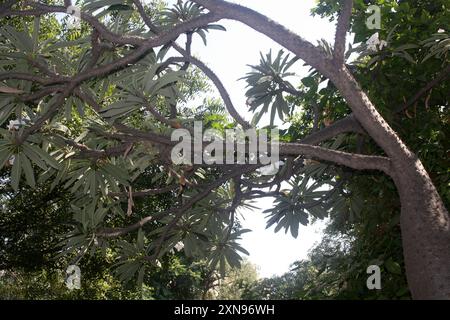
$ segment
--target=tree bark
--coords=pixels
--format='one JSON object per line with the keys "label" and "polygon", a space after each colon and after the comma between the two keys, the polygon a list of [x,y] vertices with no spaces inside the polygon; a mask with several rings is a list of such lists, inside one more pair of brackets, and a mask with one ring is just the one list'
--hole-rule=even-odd
{"label": "tree bark", "polygon": [[378,112],[357,82],[345,67],[331,76],[333,81],[350,106],[360,124],[386,153],[391,160],[392,171],[389,175],[394,179],[400,196],[401,204],[401,229],[407,281],[414,299],[450,299],[450,217],[432,181],[420,160],[410,151],[397,134],[389,125]]}
{"label": "tree bark", "polygon": [[436,189],[421,162],[415,157],[400,159],[394,162],[394,179],[400,196],[401,204],[401,217],[400,222],[407,280],[414,299],[450,299],[450,217]]}

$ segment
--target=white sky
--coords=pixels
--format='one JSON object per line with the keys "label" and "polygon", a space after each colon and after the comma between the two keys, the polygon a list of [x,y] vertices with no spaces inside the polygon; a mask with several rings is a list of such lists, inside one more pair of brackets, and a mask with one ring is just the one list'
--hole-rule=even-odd
{"label": "white sky", "polygon": [[[251,120],[251,116],[247,111],[245,93],[245,81],[238,81],[249,69],[246,64],[257,64],[259,60],[259,52],[267,53],[271,48],[274,54],[281,48],[271,40],[240,23],[227,21],[222,21],[219,23],[226,27],[227,32],[213,31],[209,34],[207,48],[203,44],[199,36],[194,37],[193,53],[208,64],[222,80],[229,93],[236,108],[247,120]],[[249,260],[258,266],[260,277],[269,277],[273,275],[280,275],[288,271],[291,263],[307,257],[307,253],[314,243],[321,239],[324,222],[306,227],[300,226],[299,236],[295,240],[288,232],[287,236],[282,229],[277,233],[273,232],[274,227],[268,230],[265,229],[265,220],[262,211],[273,206],[272,198],[259,199],[256,205],[262,209],[251,211],[242,211],[245,219],[244,227],[252,230],[252,232],[245,234],[241,243],[250,253]],[[315,17],[310,17],[310,10],[315,4],[314,0],[243,0],[239,1],[233,1],[252,8],[283,24],[306,39],[316,44],[317,40],[322,38],[332,43],[334,36],[334,23]],[[301,76],[307,72],[307,68],[302,67],[303,62],[299,61],[296,65],[296,72]]]}

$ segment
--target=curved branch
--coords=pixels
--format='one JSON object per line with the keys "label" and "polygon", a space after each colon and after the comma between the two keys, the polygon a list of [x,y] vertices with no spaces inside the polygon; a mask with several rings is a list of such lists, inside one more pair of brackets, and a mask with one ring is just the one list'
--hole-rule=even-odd
{"label": "curved branch", "polygon": [[96,234],[98,237],[109,238],[113,238],[121,236],[136,230],[142,227],[146,224],[171,213],[175,210],[174,209],[170,210],[164,211],[154,215],[148,216],[133,224],[122,228],[104,228],[98,231]]}
{"label": "curved branch", "polygon": [[[129,54],[109,64],[86,71],[78,75],[71,80],[77,84],[95,77],[102,77],[124,68],[138,61],[154,48],[171,42],[183,33],[188,32],[196,28],[204,26],[222,19],[214,13],[208,13],[176,25],[170,29],[148,39],[139,37],[129,36],[122,36],[111,32],[95,18],[83,12],[80,17],[90,23],[98,32],[100,36],[114,43],[134,45],[138,48]],[[34,2],[27,2],[28,5],[39,9],[22,11],[8,10],[4,12],[0,13],[0,17],[20,15],[20,16],[33,15],[40,15],[48,13],[61,12],[66,14],[66,8],[63,6],[51,6]]]}
{"label": "curved branch", "polygon": [[332,73],[333,66],[331,62],[319,47],[314,46],[309,42],[282,25],[270,19],[266,16],[246,7],[236,4],[221,0],[193,0],[193,2],[198,3],[217,15],[225,19],[230,19],[242,22],[257,31],[265,35],[295,54],[313,67],[319,70],[327,76]]}
{"label": "curved branch", "polygon": [[61,92],[64,90],[64,86],[52,86],[50,87],[45,87],[42,89],[33,93],[23,96],[24,95],[19,96],[19,99],[24,102],[30,102],[34,101],[39,100],[50,94],[54,93]]}
{"label": "curved branch", "polygon": [[158,27],[154,24],[153,23],[150,18],[145,12],[145,10],[140,0],[132,0],[145,24],[149,27],[150,31],[154,32],[155,33],[159,33],[160,31]]}
{"label": "curved branch", "polygon": [[102,77],[125,68],[130,65],[138,61],[154,48],[169,43],[177,38],[181,34],[201,26],[203,26],[221,19],[212,13],[209,13],[185,22],[181,23],[166,31],[149,39],[141,41],[138,48],[133,51],[129,54],[111,63],[82,73],[75,77],[72,81],[81,82],[96,77]]}
{"label": "curved branch", "polygon": [[197,67],[213,82],[220,94],[230,115],[245,129],[251,128],[251,125],[247,121],[243,119],[234,106],[228,93],[222,82],[216,74],[204,63],[198,59],[188,55],[186,51],[180,48],[177,48],[178,51],[183,54],[183,57],[171,57],[170,59],[175,62],[189,62]]}
{"label": "curved branch", "polygon": [[305,144],[310,144],[314,145],[337,136],[339,134],[343,133],[352,132],[364,134],[365,132],[354,117],[353,115],[349,115],[349,116],[343,119],[339,120],[335,122],[329,126],[322,129],[307,136],[300,141],[300,143]]}
{"label": "curved branch", "polygon": [[313,45],[295,33],[287,29],[282,25],[255,11],[240,5],[221,0],[191,0],[205,7],[218,16],[226,19],[230,19],[242,22],[253,29],[265,35],[292,52],[332,81],[352,110],[356,118],[362,126],[382,149],[393,159],[409,157],[410,153],[405,145],[394,131],[376,109],[372,102],[351,73],[344,64],[338,65],[324,53],[322,49]]}

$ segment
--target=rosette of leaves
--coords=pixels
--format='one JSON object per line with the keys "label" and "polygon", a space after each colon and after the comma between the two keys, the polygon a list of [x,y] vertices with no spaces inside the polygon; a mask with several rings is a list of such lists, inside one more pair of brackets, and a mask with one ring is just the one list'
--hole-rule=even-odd
{"label": "rosette of leaves", "polygon": [[101,194],[106,195],[110,192],[119,192],[120,190],[119,185],[126,186],[129,184],[129,174],[124,168],[116,163],[115,159],[100,159],[94,162],[87,160],[73,160],[70,172],[67,173],[64,188],[70,188],[71,193],[81,192],[85,195],[88,194],[94,198],[99,190]]}
{"label": "rosette of leaves", "polygon": [[118,246],[120,252],[119,261],[114,265],[115,271],[119,278],[123,282],[128,282],[132,279],[137,275],[137,284],[139,287],[143,283],[145,274],[146,266],[146,261],[145,259],[147,255],[146,250],[146,244],[147,240],[143,231],[140,229],[138,230],[136,242],[132,243],[124,240],[119,241]]}
{"label": "rosette of leaves", "polygon": [[[14,131],[9,131],[4,129],[0,129],[0,135],[3,137],[0,140],[0,169],[6,166],[12,167],[11,168],[10,182],[12,187],[17,192],[22,175],[25,176],[25,180],[28,185],[34,188],[36,185],[35,170],[33,166],[34,165],[44,171],[48,170],[50,168],[59,169],[60,165],[58,161],[54,159],[51,155],[40,146],[41,141],[38,136],[31,136],[24,142],[18,145],[15,140],[18,132]],[[23,127],[19,132],[23,130]]]}
{"label": "rosette of leaves", "polygon": [[[178,1],[172,8],[168,8],[162,11],[159,16],[159,24],[164,28],[171,27],[182,22],[187,21],[202,15],[206,13],[203,7],[193,2],[189,1]],[[215,30],[226,31],[226,30],[223,26],[216,24],[210,24],[205,26],[199,27],[194,29],[191,33],[195,33],[199,35],[202,39],[205,45],[207,44],[207,40],[206,33],[211,30]]]}
{"label": "rosette of leaves", "polygon": [[67,255],[72,255],[74,259],[71,264],[75,264],[87,254],[94,255],[99,248],[105,256],[108,246],[108,242],[97,236],[97,229],[102,226],[106,218],[111,211],[114,211],[116,203],[106,197],[93,199],[86,196],[84,197],[79,197],[70,205],[73,219],[68,224],[73,226],[72,231],[64,235],[63,239],[60,243],[61,249],[57,256],[60,257]]}
{"label": "rosette of leaves", "polygon": [[241,254],[249,255],[249,252],[240,246],[238,242],[242,238],[242,234],[252,231],[248,229],[233,230],[235,229],[230,230],[226,227],[220,234],[216,234],[214,239],[211,239],[211,246],[209,256],[209,263],[212,268],[218,268],[222,277],[225,276],[227,265],[233,268],[240,267],[242,259]]}
{"label": "rosette of leaves", "polygon": [[288,103],[284,98],[283,93],[289,93],[296,92],[294,86],[285,78],[296,74],[288,71],[298,59],[298,57],[290,58],[290,54],[285,54],[283,50],[280,50],[274,59],[271,50],[265,57],[261,52],[261,56],[259,65],[249,65],[253,71],[247,73],[245,77],[241,78],[247,82],[247,89],[246,96],[248,97],[247,104],[250,108],[250,111],[258,111],[254,117],[253,122],[258,123],[263,115],[269,111],[269,107],[271,107],[270,118],[270,124],[273,125],[276,113],[282,121],[284,116],[290,114],[290,108]]}
{"label": "rosette of leaves", "polygon": [[[128,116],[138,110],[145,110],[145,105],[149,103],[154,104],[158,104],[158,98],[162,97],[167,103],[175,103],[180,95],[177,84],[181,82],[186,73],[182,70],[175,71],[170,69],[163,71],[159,70],[162,64],[153,63],[149,68],[144,71],[138,72],[129,71],[121,75],[116,79],[119,83],[120,90],[117,96],[117,100],[109,105],[108,107],[101,110],[99,114],[105,120],[113,120]],[[151,63],[151,59],[147,62]]]}
{"label": "rosette of leaves", "polygon": [[[336,173],[329,164],[319,162],[314,160],[306,159],[303,164],[298,176],[289,181],[290,188],[282,191],[278,197],[274,201],[275,205],[273,209],[269,209],[264,211],[267,215],[268,220],[265,228],[269,228],[276,223],[275,233],[284,228],[286,233],[290,231],[293,237],[297,238],[298,234],[299,224],[306,225],[310,222],[310,218],[319,219],[323,219],[327,217],[330,209],[338,197],[342,182],[335,177]],[[343,136],[340,136],[332,142],[323,143],[324,147],[335,150],[339,148],[343,141]]]}
{"label": "rosette of leaves", "polygon": [[309,177],[297,177],[296,179],[289,181],[291,188],[290,190],[283,190],[279,196],[274,199],[275,207],[264,211],[267,215],[267,219],[266,228],[269,228],[276,223],[275,233],[284,228],[286,233],[290,230],[292,237],[297,238],[300,224],[307,226],[310,220],[309,215],[322,219],[327,216],[327,207],[326,202],[320,200],[330,192],[327,190],[319,190],[323,183],[316,182],[309,184]]}

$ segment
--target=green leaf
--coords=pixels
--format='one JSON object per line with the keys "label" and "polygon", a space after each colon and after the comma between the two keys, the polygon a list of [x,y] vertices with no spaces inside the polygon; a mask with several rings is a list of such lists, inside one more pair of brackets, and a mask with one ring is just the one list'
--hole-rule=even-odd
{"label": "green leaf", "polygon": [[311,88],[317,85],[316,81],[314,77],[306,77],[301,80],[303,84],[307,87]]}
{"label": "green leaf", "polygon": [[225,277],[226,273],[226,264],[225,257],[223,256],[221,256],[219,262],[220,266],[219,267],[220,273],[222,277]]}
{"label": "green leaf", "polygon": [[199,35],[202,39],[205,46],[207,45],[207,39],[206,34],[203,30],[199,30],[195,33],[199,34]]}
{"label": "green leaf", "polygon": [[45,163],[36,152],[35,153],[28,142],[25,142],[22,146],[22,151],[34,164],[38,166],[42,169],[45,170],[49,169],[48,168]]}
{"label": "green leaf", "polygon": [[33,43],[33,52],[36,53],[37,51],[38,46],[39,42],[40,21],[40,17],[38,16],[34,18],[34,22],[32,39]]}
{"label": "green leaf", "polygon": [[144,90],[148,92],[151,94],[155,94],[163,88],[169,85],[177,82],[181,80],[185,73],[184,71],[176,71],[172,72],[169,72],[157,80],[156,79],[156,83],[149,87]]}
{"label": "green leaf", "polygon": [[0,148],[0,169],[8,162],[12,155],[12,153],[10,149],[6,147],[7,148]]}
{"label": "green leaf", "polygon": [[159,61],[163,60],[165,56],[171,47],[171,43],[167,43],[169,44],[164,45],[159,51],[156,57],[156,60]]}
{"label": "green leaf", "polygon": [[387,270],[391,273],[399,275],[403,274],[402,273],[401,266],[390,258],[385,262],[385,266]]}
{"label": "green leaf", "polygon": [[29,148],[39,156],[40,156],[42,160],[44,160],[47,164],[56,169],[60,169],[60,164],[51,156],[46,152],[39,147],[31,144],[28,144]]}
{"label": "green leaf", "polygon": [[129,180],[129,176],[127,171],[124,169],[116,165],[114,165],[110,163],[106,163],[99,169],[121,181],[119,182],[125,183]]}
{"label": "green leaf", "polygon": [[131,6],[122,4],[114,4],[116,5],[112,5],[107,8],[108,11],[124,11],[133,10],[133,8]]}
{"label": "green leaf", "polygon": [[138,104],[127,101],[119,101],[112,104],[108,107],[100,111],[99,114],[104,118],[116,118],[123,117],[136,110],[140,108]]}
{"label": "green leaf", "polygon": [[271,110],[270,121],[270,126],[273,126],[274,124],[275,117],[277,110],[277,106],[275,102],[272,106]]}
{"label": "green leaf", "polygon": [[0,126],[8,119],[15,108],[16,106],[15,104],[11,102],[13,100],[9,98],[3,98],[3,96],[0,102]]}
{"label": "green leaf", "polygon": [[14,191],[18,191],[19,184],[20,180],[22,164],[21,163],[21,156],[20,154],[16,154],[14,159],[14,163],[12,168],[11,171],[11,185]]}
{"label": "green leaf", "polygon": [[290,228],[291,234],[295,239],[298,237],[299,229],[299,224],[295,221],[294,221],[290,224]]}
{"label": "green leaf", "polygon": [[214,30],[227,31],[226,28],[221,25],[215,24],[211,24],[207,26],[207,30],[208,29]]}
{"label": "green leaf", "polygon": [[29,159],[24,155],[22,155],[21,158],[21,162],[23,171],[24,171],[27,183],[30,187],[34,188],[36,185],[33,169]]}
{"label": "green leaf", "polygon": [[138,232],[137,241],[137,248],[140,252],[141,251],[144,249],[144,233],[141,227]]}
{"label": "green leaf", "polygon": [[273,77],[269,75],[270,76],[264,76],[259,79],[256,84],[261,84],[265,82],[269,82],[273,80]]}
{"label": "green leaf", "polygon": [[146,266],[142,265],[139,270],[137,281],[137,285],[138,287],[142,286],[144,280],[145,272],[145,267]]}
{"label": "green leaf", "polygon": [[107,6],[111,7],[113,5],[122,5],[124,1],[125,0],[89,0],[84,2],[83,10],[88,11],[94,11],[103,7]]}

